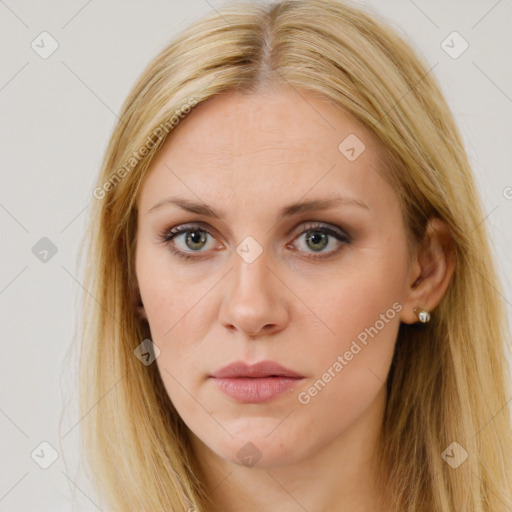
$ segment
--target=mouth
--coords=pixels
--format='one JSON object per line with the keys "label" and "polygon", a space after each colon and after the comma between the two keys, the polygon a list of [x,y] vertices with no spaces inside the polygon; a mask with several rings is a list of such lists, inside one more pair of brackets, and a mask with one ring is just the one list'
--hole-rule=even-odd
{"label": "mouth", "polygon": [[273,361],[263,361],[252,365],[239,361],[224,367],[209,376],[222,392],[239,403],[262,403],[270,401],[295,387],[297,383],[303,380],[304,376]]}

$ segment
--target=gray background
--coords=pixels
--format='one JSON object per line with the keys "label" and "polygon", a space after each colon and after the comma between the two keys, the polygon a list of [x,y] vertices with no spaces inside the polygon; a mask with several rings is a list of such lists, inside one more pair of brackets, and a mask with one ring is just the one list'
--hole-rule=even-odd
{"label": "gray background", "polygon": [[[0,286],[2,333],[0,416],[1,450],[0,511],[36,511],[100,510],[79,465],[75,375],[75,360],[69,357],[82,279],[76,261],[96,174],[121,105],[138,75],[153,56],[164,47],[174,33],[202,15],[222,6],[224,2],[208,0],[164,1],[53,0],[48,2],[0,0],[0,49],[2,60],[0,79],[2,189],[0,193],[0,220],[2,239]],[[511,316],[512,180],[512,58],[512,0],[444,1],[408,0],[374,1],[360,3],[374,9],[401,31],[426,58],[441,83],[462,132],[485,206],[485,223],[491,232],[505,289],[503,299]],[[455,30],[469,43],[468,49],[457,58],[448,55],[440,44]],[[46,236],[58,250],[43,263],[32,250]],[[50,49],[50,40],[38,36],[45,30],[58,42],[58,49],[45,60],[30,46],[34,40],[39,52]],[[58,459],[45,471],[39,464],[50,462],[51,447],[39,444],[46,440],[58,453]],[[462,48],[455,40],[452,51]]]}

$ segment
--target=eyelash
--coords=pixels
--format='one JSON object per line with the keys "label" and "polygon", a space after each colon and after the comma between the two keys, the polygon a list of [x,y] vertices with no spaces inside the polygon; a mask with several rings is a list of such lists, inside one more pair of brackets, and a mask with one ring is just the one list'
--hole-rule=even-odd
{"label": "eyelash", "polygon": [[[167,228],[159,234],[160,242],[170,245],[170,250],[177,256],[186,260],[191,259],[198,259],[202,256],[193,256],[192,253],[197,251],[185,252],[177,248],[170,242],[176,237],[181,234],[198,231],[211,234],[205,229],[199,225],[192,224],[188,225],[183,225],[170,229]],[[320,223],[313,223],[305,226],[304,230],[300,232],[297,238],[310,231],[323,233],[332,236],[345,245],[349,245],[352,241],[351,236],[345,232],[338,232],[332,229],[327,225]],[[338,249],[327,253],[327,255],[315,254],[307,257],[311,259],[323,259],[334,255],[343,249],[343,245]]]}

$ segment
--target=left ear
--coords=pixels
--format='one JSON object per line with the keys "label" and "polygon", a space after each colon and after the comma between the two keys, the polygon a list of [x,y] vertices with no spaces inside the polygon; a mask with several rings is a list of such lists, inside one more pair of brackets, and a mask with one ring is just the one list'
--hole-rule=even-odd
{"label": "left ear", "polygon": [[412,324],[418,322],[418,318],[414,312],[415,306],[431,311],[439,304],[449,285],[455,266],[455,253],[452,238],[448,226],[438,218],[433,217],[428,222],[423,241],[417,248],[411,267],[409,278],[409,284],[403,304],[400,320],[407,324]]}

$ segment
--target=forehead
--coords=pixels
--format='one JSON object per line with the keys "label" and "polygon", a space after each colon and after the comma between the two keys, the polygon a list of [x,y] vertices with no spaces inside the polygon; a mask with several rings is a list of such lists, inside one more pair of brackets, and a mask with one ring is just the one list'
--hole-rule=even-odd
{"label": "forehead", "polygon": [[[203,195],[231,200],[238,192],[242,198],[284,196],[295,199],[313,189],[317,192],[327,192],[334,186],[361,193],[369,187],[384,186],[378,172],[382,165],[378,140],[370,130],[322,96],[316,93],[283,86],[263,93],[245,94],[229,91],[201,103],[182,119],[170,134],[149,169],[140,192],[144,208],[151,201],[158,200],[164,192],[183,191],[197,195],[203,200]],[[348,158],[343,152],[355,147],[356,159]]]}

